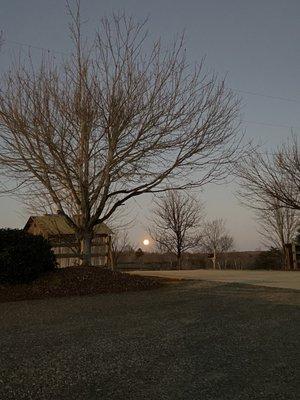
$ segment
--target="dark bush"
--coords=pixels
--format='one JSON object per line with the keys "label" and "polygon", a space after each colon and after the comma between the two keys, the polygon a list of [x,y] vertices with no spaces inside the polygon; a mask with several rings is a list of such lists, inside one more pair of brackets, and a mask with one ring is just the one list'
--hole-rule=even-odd
{"label": "dark bush", "polygon": [[30,235],[21,230],[11,229],[0,229],[0,282],[21,283],[29,282],[36,278],[43,273],[52,270],[56,267],[56,261],[49,242],[41,236]]}
{"label": "dark bush", "polygon": [[254,265],[253,269],[267,269],[278,270],[283,269],[283,263],[282,254],[280,250],[274,248],[268,249],[270,250],[260,252],[258,256],[256,257],[254,261]]}

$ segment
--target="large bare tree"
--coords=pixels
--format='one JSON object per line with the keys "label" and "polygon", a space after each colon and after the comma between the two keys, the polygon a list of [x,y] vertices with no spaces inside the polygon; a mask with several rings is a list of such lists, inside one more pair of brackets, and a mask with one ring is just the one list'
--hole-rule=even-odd
{"label": "large bare tree", "polygon": [[225,221],[222,219],[217,219],[210,221],[206,222],[203,226],[202,235],[201,245],[203,250],[207,252],[212,254],[211,258],[213,263],[213,268],[216,269],[218,265],[220,266],[218,262],[219,256],[223,253],[233,248],[234,242],[233,237],[229,233],[226,228]]}
{"label": "large bare tree", "polygon": [[15,189],[29,203],[33,202],[44,210],[59,210],[75,230],[81,245],[82,265],[91,265],[91,242],[95,225],[109,219],[120,206],[133,197],[148,193],[164,191],[170,187],[179,188],[198,187],[208,182],[222,179],[229,171],[240,144],[238,116],[239,112],[239,101],[225,83],[214,75],[206,74],[203,62],[194,67],[188,64],[182,39],[176,40],[171,46],[165,47],[160,40],[151,43],[144,24],[123,15],[114,15],[110,18],[103,18],[99,30],[90,44],[83,36],[78,4],[74,9],[68,7],[72,22],[70,27],[74,46],[73,52],[60,63],[48,56],[37,66],[30,60],[15,65],[1,78],[0,93],[0,164],[3,188],[7,190]]}
{"label": "large bare tree", "polygon": [[177,255],[177,266],[179,270],[182,265],[182,255],[188,250],[198,247],[200,243],[201,237],[199,233],[204,215],[204,207],[200,201],[188,194],[172,190],[167,192],[163,197],[155,201],[155,206],[153,212],[154,215],[151,228],[148,230],[151,236],[161,250],[170,252]]}
{"label": "large bare tree", "polygon": [[260,148],[253,149],[241,160],[237,164],[236,172],[240,179],[240,185],[241,189],[239,195],[243,199],[248,203],[253,199],[256,205],[260,204],[260,208],[266,208],[266,204],[273,208],[276,199],[276,205],[293,209],[300,210],[300,150],[296,134],[292,134],[288,141],[281,146],[273,153],[263,153]]}

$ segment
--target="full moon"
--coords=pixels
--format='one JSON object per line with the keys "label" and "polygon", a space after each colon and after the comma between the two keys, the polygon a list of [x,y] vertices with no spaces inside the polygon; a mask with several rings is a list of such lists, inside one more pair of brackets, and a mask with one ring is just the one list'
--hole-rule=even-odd
{"label": "full moon", "polygon": [[147,246],[149,245],[149,240],[148,239],[144,239],[143,242],[144,245]]}

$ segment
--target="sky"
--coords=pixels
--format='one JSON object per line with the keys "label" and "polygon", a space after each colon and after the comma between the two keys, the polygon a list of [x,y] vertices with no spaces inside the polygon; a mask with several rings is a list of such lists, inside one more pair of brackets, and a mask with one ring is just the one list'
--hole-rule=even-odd
{"label": "sky", "polygon": [[[300,48],[299,44],[300,30],[300,0],[151,0],[82,0],[82,15],[86,22],[85,33],[90,36],[96,28],[101,17],[117,11],[124,11],[140,20],[148,19],[148,30],[154,37],[161,36],[163,40],[171,40],[175,34],[186,30],[186,46],[189,60],[195,63],[205,56],[207,67],[226,77],[228,86],[237,91],[242,99],[242,125],[246,138],[260,142],[269,148],[274,148],[290,135],[291,127],[297,135],[300,131],[300,87],[299,82]],[[12,55],[20,51],[28,51],[27,44],[31,46],[31,54],[38,56],[41,52],[38,47],[50,49],[59,57],[59,52],[68,52],[71,46],[64,0],[0,0],[0,30],[3,30],[6,43],[0,55],[0,65],[2,70],[8,66]],[[223,185],[208,185],[198,191],[199,197],[205,202],[207,219],[224,218],[228,228],[235,240],[235,250],[254,250],[262,247],[253,214],[240,205],[235,195],[237,184],[233,182]],[[136,219],[130,232],[131,240],[142,248],[142,241],[147,235],[147,227],[151,218],[152,197],[148,195],[131,202],[128,206],[130,215]],[[0,227],[23,227],[28,216],[22,204],[8,197],[0,197]]]}

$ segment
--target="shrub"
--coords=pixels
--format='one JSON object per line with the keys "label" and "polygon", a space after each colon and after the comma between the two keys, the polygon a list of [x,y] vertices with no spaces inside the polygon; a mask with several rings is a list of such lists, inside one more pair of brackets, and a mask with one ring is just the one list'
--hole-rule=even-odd
{"label": "shrub", "polygon": [[282,254],[280,250],[274,248],[268,249],[270,250],[260,252],[259,254],[254,261],[254,265],[253,269],[269,269],[278,270],[283,269],[283,265]]}
{"label": "shrub", "polygon": [[14,229],[0,229],[0,282],[21,283],[31,281],[43,273],[52,270],[56,267],[56,261],[49,242],[41,236],[37,236],[28,234],[23,231]]}

